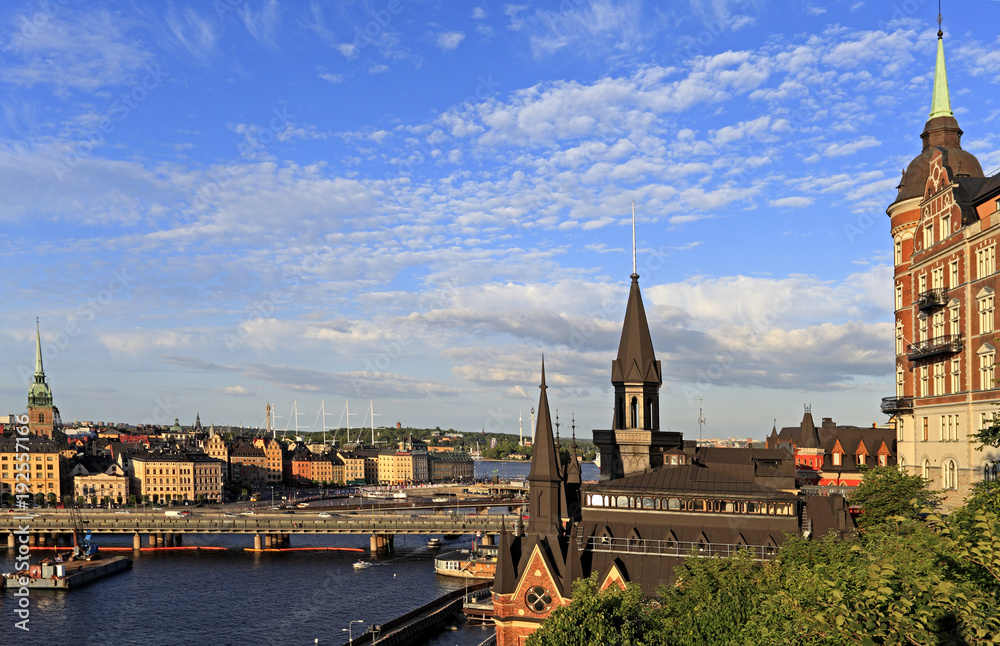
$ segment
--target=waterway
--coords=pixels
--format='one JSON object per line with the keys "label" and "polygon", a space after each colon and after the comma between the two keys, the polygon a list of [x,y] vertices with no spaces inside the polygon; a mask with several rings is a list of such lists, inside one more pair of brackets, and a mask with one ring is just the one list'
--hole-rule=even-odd
{"label": "waterway", "polygon": [[[434,550],[426,548],[427,536],[397,536],[393,555],[373,559],[367,554],[369,536],[292,536],[292,547],[329,546],[362,548],[364,553],[322,551],[253,554],[242,550],[253,545],[251,535],[186,535],[184,546],[209,545],[230,548],[224,552],[166,552],[137,554],[132,569],[69,592],[30,591],[28,633],[15,628],[17,599],[9,589],[0,594],[0,645],[145,646],[168,645],[274,645],[346,644],[350,621],[354,632],[363,626],[384,623],[450,591],[464,587],[465,581],[436,575],[433,570]],[[491,634],[492,629],[462,625],[458,630],[443,632],[426,642],[430,646],[475,646]],[[495,474],[505,479],[526,478],[530,467],[528,463],[477,461],[476,478],[488,478]],[[104,546],[131,546],[131,536],[98,536]],[[2,552],[0,570],[13,571],[13,554]],[[584,480],[597,480],[597,469],[591,464],[583,465]],[[360,556],[373,562],[372,568],[354,571],[353,564]],[[468,538],[445,542],[444,550],[466,547]]]}

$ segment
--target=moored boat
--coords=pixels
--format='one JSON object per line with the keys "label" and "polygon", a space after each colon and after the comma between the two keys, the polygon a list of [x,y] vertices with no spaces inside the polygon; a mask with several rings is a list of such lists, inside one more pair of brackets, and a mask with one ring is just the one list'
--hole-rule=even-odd
{"label": "moored boat", "polygon": [[464,550],[442,554],[435,558],[435,572],[440,575],[471,579],[494,579],[496,572],[496,566],[498,550],[496,546],[479,546],[472,550]]}
{"label": "moored boat", "polygon": [[371,567],[371,563],[367,561],[359,560],[353,564],[354,569],[358,570],[362,569],[366,569]]}
{"label": "moored boat", "polygon": [[427,545],[428,548],[435,549],[442,547],[442,539],[435,537],[428,540]]}

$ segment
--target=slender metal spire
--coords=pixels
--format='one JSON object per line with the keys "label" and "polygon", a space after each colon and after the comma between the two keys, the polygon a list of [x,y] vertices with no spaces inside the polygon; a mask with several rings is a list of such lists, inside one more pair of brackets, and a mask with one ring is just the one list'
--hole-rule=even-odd
{"label": "slender metal spire", "polygon": [[937,51],[931,110],[929,118],[933,118],[945,116],[954,116],[951,106],[948,86],[943,41],[943,33],[941,26],[940,1],[938,19],[939,25]]}
{"label": "slender metal spire", "polygon": [[36,378],[40,376],[44,379],[44,374],[42,352],[40,342],[40,326],[38,317],[36,317],[36,355],[35,376]]}
{"label": "slender metal spire", "polygon": [[636,248],[635,218],[635,203],[633,199],[632,204],[632,231],[633,271],[633,275],[637,275]]}

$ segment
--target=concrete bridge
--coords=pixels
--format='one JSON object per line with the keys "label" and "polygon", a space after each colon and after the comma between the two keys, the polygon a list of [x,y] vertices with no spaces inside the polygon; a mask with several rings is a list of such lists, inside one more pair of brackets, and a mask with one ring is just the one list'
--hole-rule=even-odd
{"label": "concrete bridge", "polygon": [[[216,511],[196,510],[187,516],[167,516],[162,512],[113,513],[105,511],[84,511],[80,513],[80,528],[99,534],[132,534],[135,549],[141,546],[140,534],[147,534],[150,547],[179,546],[184,534],[253,534],[255,549],[288,548],[292,534],[370,534],[372,551],[391,549],[395,534],[474,534],[479,531],[485,538],[498,532],[506,522],[508,530],[512,529],[519,517],[481,514],[454,515],[444,514],[422,515],[406,515],[387,513],[339,515],[325,518],[313,513],[283,514],[279,513],[223,514]],[[40,547],[71,545],[75,521],[70,513],[53,510],[31,517],[16,511],[0,515],[0,536],[6,535],[8,548],[13,549],[20,543]]]}

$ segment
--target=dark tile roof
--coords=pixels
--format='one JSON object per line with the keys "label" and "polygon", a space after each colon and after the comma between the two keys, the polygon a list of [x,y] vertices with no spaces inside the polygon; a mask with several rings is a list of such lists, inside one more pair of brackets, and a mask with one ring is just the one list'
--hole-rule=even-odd
{"label": "dark tile roof", "polygon": [[584,485],[583,490],[587,492],[647,492],[659,494],[668,493],[701,493],[709,495],[761,495],[783,497],[788,495],[772,488],[759,486],[747,481],[735,478],[720,471],[697,465],[661,467],[618,479],[601,482],[595,485]]}

